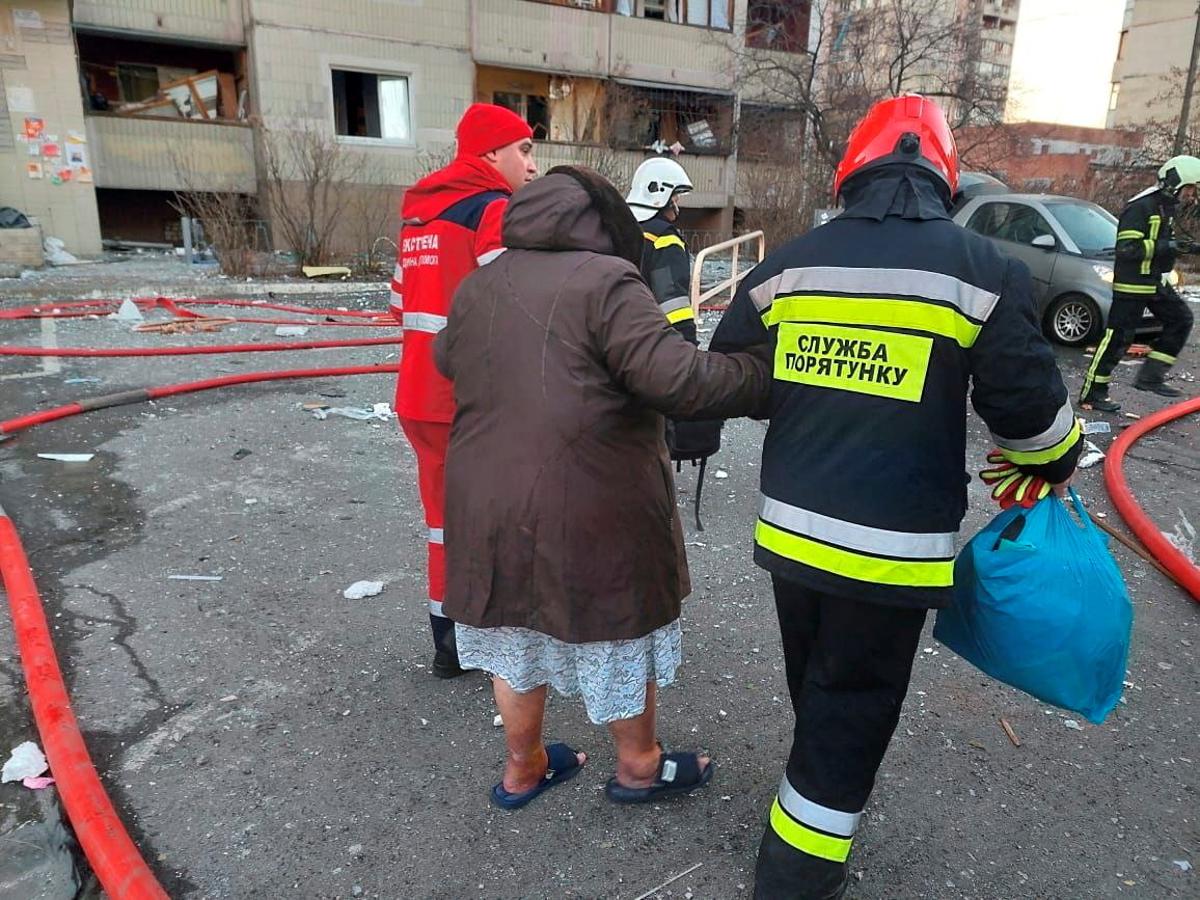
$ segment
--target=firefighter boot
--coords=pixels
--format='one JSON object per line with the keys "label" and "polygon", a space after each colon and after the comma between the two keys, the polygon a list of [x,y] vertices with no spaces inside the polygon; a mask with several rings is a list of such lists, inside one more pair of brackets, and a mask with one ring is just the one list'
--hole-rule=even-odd
{"label": "firefighter boot", "polygon": [[1165,376],[1170,367],[1168,363],[1155,359],[1147,358],[1142,364],[1133,386],[1139,390],[1151,392],[1167,398],[1174,398],[1182,396],[1182,391],[1165,383]]}
{"label": "firefighter boot", "polygon": [[838,863],[813,856],[792,847],[778,836],[768,824],[758,850],[753,900],[839,900],[846,890],[848,871],[845,863]]}
{"label": "firefighter boot", "polygon": [[1106,413],[1114,413],[1120,410],[1121,404],[1108,398],[1108,385],[1097,384],[1092,386],[1090,390],[1080,398],[1080,405],[1084,408]]}
{"label": "firefighter boot", "polygon": [[467,672],[460,666],[457,650],[454,624],[450,619],[430,614],[430,621],[434,639],[435,653],[431,671],[437,678],[448,679],[457,677]]}

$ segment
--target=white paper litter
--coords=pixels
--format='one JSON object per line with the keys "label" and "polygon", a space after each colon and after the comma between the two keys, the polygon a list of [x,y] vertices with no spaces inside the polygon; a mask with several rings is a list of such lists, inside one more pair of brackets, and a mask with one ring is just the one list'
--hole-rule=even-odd
{"label": "white paper litter", "polygon": [[1172,863],[1182,871],[1186,872],[1192,870],[1193,866],[1188,860],[1173,860]]}
{"label": "white paper litter", "polygon": [[276,336],[287,337],[297,337],[306,335],[309,329],[307,326],[296,326],[286,325],[277,327],[274,332]]}
{"label": "white paper litter", "polygon": [[494,715],[493,724],[494,727],[503,727],[503,720],[501,714]]}
{"label": "white paper litter", "polygon": [[357,600],[375,596],[381,593],[384,588],[384,583],[377,581],[369,581],[363,580],[354,583],[343,591],[344,598],[350,600]]}
{"label": "white paper litter", "polygon": [[715,474],[715,478],[720,479],[727,479],[729,476],[728,472],[722,469],[718,469]]}
{"label": "white paper litter", "polygon": [[144,317],[136,303],[130,298],[124,299],[116,313],[110,314],[108,318],[123,323],[140,323],[144,321]]}
{"label": "white paper litter", "polygon": [[345,407],[319,408],[311,410],[313,417],[319,420],[324,420],[331,416],[338,416],[360,421],[368,421],[373,420],[388,421],[395,417],[390,405],[386,403],[376,403],[369,409],[361,407]]}
{"label": "white paper litter", "polygon": [[1173,545],[1191,562],[1195,563],[1195,544],[1197,532],[1184,513],[1182,509],[1178,509],[1180,520],[1172,532],[1163,532],[1164,537]]}
{"label": "white paper litter", "polygon": [[1063,724],[1066,728],[1077,731],[1083,731],[1084,729],[1080,723],[1072,719],[1065,719]]}
{"label": "white paper litter", "polygon": [[95,453],[38,453],[38,458],[55,461],[64,462],[87,462],[94,458]]}
{"label": "white paper litter", "polygon": [[12,749],[10,757],[4,764],[0,774],[0,784],[40,776],[48,767],[48,762],[37,744],[31,741],[25,741]]}
{"label": "white paper litter", "polygon": [[1078,468],[1090,468],[1105,458],[1105,453],[1100,448],[1090,441],[1085,441],[1085,452],[1079,460],[1077,464]]}
{"label": "white paper litter", "polygon": [[1111,433],[1111,423],[1104,421],[1094,421],[1085,423],[1083,430],[1083,434],[1087,435],[1096,434],[1107,434]]}
{"label": "white paper litter", "polygon": [[214,582],[223,580],[223,576],[192,575],[185,574],[180,575],[169,575],[168,580],[195,581],[199,581]]}

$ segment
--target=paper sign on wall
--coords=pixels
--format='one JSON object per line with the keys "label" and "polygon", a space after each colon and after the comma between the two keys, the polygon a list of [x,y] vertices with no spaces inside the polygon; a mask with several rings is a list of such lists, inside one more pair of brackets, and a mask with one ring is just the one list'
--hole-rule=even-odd
{"label": "paper sign on wall", "polygon": [[42,164],[39,162],[29,162],[26,167],[27,176],[31,179],[39,180],[44,178],[44,172]]}
{"label": "paper sign on wall", "polygon": [[42,156],[47,159],[55,159],[61,157],[61,148],[59,144],[50,142],[43,142],[41,145]]}
{"label": "paper sign on wall", "polygon": [[33,29],[44,29],[44,23],[38,10],[30,9],[13,9],[12,14],[13,22],[18,28]]}
{"label": "paper sign on wall", "polygon": [[43,119],[38,117],[24,117],[24,132],[28,140],[33,140],[40,139],[45,129],[45,123]]}
{"label": "paper sign on wall", "polygon": [[76,170],[75,179],[82,183],[93,183],[93,174],[91,169],[87,167],[81,167]]}
{"label": "paper sign on wall", "polygon": [[36,108],[34,101],[34,94],[30,87],[16,85],[7,87],[6,92],[8,105],[11,112],[25,113],[34,112]]}

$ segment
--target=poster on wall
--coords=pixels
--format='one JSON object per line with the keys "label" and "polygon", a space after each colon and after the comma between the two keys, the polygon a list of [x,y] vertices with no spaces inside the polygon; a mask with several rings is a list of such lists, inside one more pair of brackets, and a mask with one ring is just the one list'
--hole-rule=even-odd
{"label": "poster on wall", "polygon": [[46,141],[41,144],[41,150],[43,158],[48,159],[57,159],[62,155],[61,146],[56,143]]}
{"label": "poster on wall", "polygon": [[44,178],[44,172],[42,164],[39,162],[29,162],[26,167],[27,176],[31,179],[40,180]]}
{"label": "poster on wall", "polygon": [[31,88],[17,85],[13,85],[6,88],[6,95],[9,108],[11,112],[30,113],[35,111],[34,96]]}
{"label": "poster on wall", "polygon": [[15,25],[19,28],[39,30],[44,28],[44,23],[38,10],[30,9],[13,9],[12,14],[12,18]]}
{"label": "poster on wall", "polygon": [[87,167],[81,167],[76,170],[75,178],[79,183],[93,183],[93,174],[91,169]]}
{"label": "poster on wall", "polygon": [[56,183],[63,183],[71,181],[73,176],[73,171],[69,168],[60,168],[56,173],[57,180]]}
{"label": "poster on wall", "polygon": [[24,134],[28,140],[39,140],[44,132],[45,126],[44,118],[36,117],[24,117]]}
{"label": "poster on wall", "polygon": [[90,168],[89,163],[86,142],[78,139],[78,135],[73,133],[68,135],[65,145],[66,161],[68,166],[76,170]]}

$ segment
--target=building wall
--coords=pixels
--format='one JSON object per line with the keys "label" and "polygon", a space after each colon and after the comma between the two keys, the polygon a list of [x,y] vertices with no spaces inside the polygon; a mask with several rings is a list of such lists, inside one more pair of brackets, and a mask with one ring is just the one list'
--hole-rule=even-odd
{"label": "building wall", "polygon": [[[74,76],[77,66],[66,0],[21,0],[20,9],[35,14],[18,18],[11,4],[0,5],[0,193],[4,204],[16,207],[40,223],[46,236],[62,239],[70,252],[86,256],[100,253],[100,233],[94,186],[89,175],[67,165],[66,149],[81,147],[90,158],[92,148],[84,142],[86,133],[80,89]],[[31,143],[24,140],[27,119],[41,119],[44,124],[42,138],[54,137],[58,140],[31,144],[42,151],[38,157],[30,155]],[[43,178],[29,178],[28,165],[40,165]],[[60,151],[56,157],[45,155],[52,143]],[[69,172],[69,179],[57,184],[59,171]]]}
{"label": "building wall", "polygon": [[88,142],[94,147],[94,163],[97,185],[102,188],[184,191],[196,189],[252,194],[257,190],[256,172],[252,130],[248,125],[172,120],[94,114],[87,117]]}
{"label": "building wall", "polygon": [[1197,10],[1194,0],[1131,0],[1126,15],[1127,22],[1113,74],[1114,86],[1119,85],[1115,107],[1109,111],[1109,127],[1133,127],[1156,121],[1173,123],[1179,115],[1181,99],[1178,88],[1172,93],[1168,81],[1173,70],[1186,70],[1189,62]]}
{"label": "building wall", "polygon": [[175,38],[186,37],[237,45],[244,44],[243,23],[243,3],[252,0],[77,0],[74,4],[74,21],[77,26],[154,34]]}

